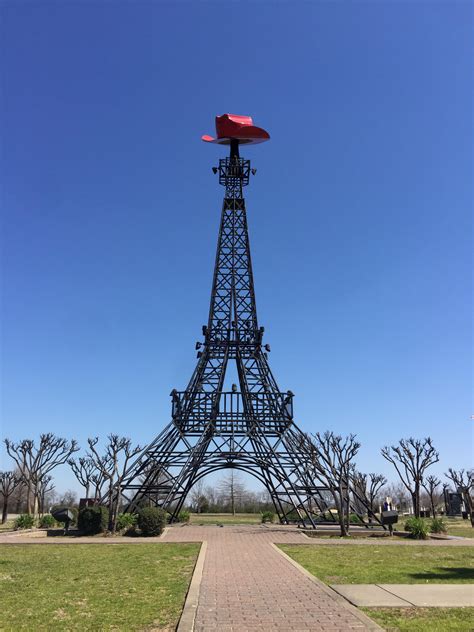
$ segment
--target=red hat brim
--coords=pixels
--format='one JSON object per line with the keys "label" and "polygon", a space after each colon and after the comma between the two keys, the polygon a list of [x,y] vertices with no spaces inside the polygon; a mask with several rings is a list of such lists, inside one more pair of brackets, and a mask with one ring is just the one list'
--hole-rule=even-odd
{"label": "red hat brim", "polygon": [[[230,145],[232,140],[236,137],[230,138],[213,138],[207,135],[204,135],[201,137],[204,142],[215,144],[224,145]],[[248,138],[238,138],[240,144],[258,144],[266,141],[270,139],[268,138],[250,139]]]}
{"label": "red hat brim", "polygon": [[231,140],[237,139],[242,144],[257,144],[270,140],[270,135],[262,128],[251,126],[244,126],[239,130],[230,136],[217,137],[215,138],[208,135],[202,135],[202,141],[215,144],[230,145]]}

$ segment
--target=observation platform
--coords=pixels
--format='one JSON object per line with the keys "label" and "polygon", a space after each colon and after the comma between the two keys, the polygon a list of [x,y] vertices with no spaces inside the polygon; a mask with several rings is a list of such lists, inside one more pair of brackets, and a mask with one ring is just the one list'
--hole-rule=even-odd
{"label": "observation platform", "polygon": [[172,418],[180,428],[189,432],[200,434],[207,429],[211,423],[216,433],[233,434],[247,434],[256,424],[267,431],[278,434],[282,432],[292,423],[293,415],[293,394],[278,392],[268,393],[264,392],[254,393],[245,393],[245,401],[241,392],[186,392],[172,391]]}

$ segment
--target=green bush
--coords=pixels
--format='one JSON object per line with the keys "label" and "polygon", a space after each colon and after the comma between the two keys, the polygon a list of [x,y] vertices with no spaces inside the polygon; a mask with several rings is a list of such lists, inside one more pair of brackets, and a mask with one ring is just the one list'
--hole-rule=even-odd
{"label": "green bush", "polygon": [[435,533],[437,534],[442,533],[446,533],[447,531],[447,527],[443,520],[440,518],[433,518],[430,524],[430,529],[431,533]]}
{"label": "green bush", "polygon": [[129,531],[134,529],[137,523],[137,515],[130,513],[122,513],[118,515],[117,520],[116,527],[118,531]]}
{"label": "green bush", "polygon": [[39,520],[39,527],[42,528],[51,528],[55,526],[56,525],[56,521],[53,516],[49,514],[44,514],[46,515],[41,516]]}
{"label": "green bush", "polygon": [[78,520],[78,527],[80,532],[85,535],[91,535],[100,533],[106,530],[108,522],[108,512],[106,508],[102,506],[94,506],[90,507],[84,507],[79,511]]}
{"label": "green bush", "polygon": [[335,516],[330,512],[326,513],[325,513],[314,516],[315,523],[316,522],[334,522],[333,517],[337,518],[337,514],[335,514]]}
{"label": "green bush", "polygon": [[140,510],[138,514],[138,526],[143,536],[148,537],[160,535],[163,531],[166,521],[166,513],[163,509],[156,507],[147,507]]}
{"label": "green bush", "polygon": [[266,523],[268,522],[273,523],[275,520],[275,513],[271,511],[266,511],[262,513],[261,520],[262,523]]}
{"label": "green bush", "polygon": [[181,510],[183,511],[180,511],[177,517],[178,522],[183,523],[189,523],[190,519],[190,512],[186,510]]}
{"label": "green bush", "polygon": [[78,519],[79,509],[76,507],[69,507],[69,510],[73,513],[73,517],[70,524],[76,526],[78,523]]}
{"label": "green bush", "polygon": [[429,531],[428,526],[424,519],[413,517],[407,520],[405,524],[405,531],[409,532],[411,538],[416,539],[427,539]]}
{"label": "green bush", "polygon": [[363,524],[363,523],[361,519],[357,514],[353,513],[351,513],[349,517],[349,520],[350,524]]}
{"label": "green bush", "polygon": [[29,514],[20,514],[16,519],[14,523],[14,530],[26,529],[30,529],[35,525],[35,520],[33,516]]}

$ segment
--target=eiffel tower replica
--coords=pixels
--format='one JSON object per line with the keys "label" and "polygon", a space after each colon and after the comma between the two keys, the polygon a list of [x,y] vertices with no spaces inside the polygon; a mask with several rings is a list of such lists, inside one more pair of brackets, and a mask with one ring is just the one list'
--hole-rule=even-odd
{"label": "eiffel tower replica", "polygon": [[[203,141],[230,146],[230,156],[219,160],[219,165],[213,169],[225,191],[221,216],[210,304],[208,323],[202,329],[203,341],[196,343],[198,363],[185,390],[171,392],[172,404],[171,421],[129,468],[120,491],[130,512],[146,503],[165,507],[172,521],[176,519],[192,486],[204,476],[225,468],[233,468],[253,475],[268,490],[281,523],[298,522],[304,526],[315,527],[318,514],[324,514],[327,507],[324,497],[325,488],[315,485],[311,479],[309,466],[299,448],[303,434],[293,420],[293,392],[281,392],[268,363],[269,345],[263,343],[264,328],[258,323],[244,193],[244,189],[256,171],[239,153],[239,145],[254,144],[270,139],[266,130],[253,126],[252,118],[227,114],[216,118],[217,138],[202,136]],[[226,370],[231,362],[235,362],[239,385],[233,384],[230,390],[224,390]]]}

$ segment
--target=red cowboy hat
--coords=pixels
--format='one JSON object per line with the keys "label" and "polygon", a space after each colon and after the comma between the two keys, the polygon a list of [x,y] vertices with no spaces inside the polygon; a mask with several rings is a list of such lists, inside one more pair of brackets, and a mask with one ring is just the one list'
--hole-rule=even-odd
{"label": "red cowboy hat", "polygon": [[268,132],[261,128],[254,126],[251,116],[245,116],[229,114],[224,114],[220,116],[216,116],[216,128],[217,136],[216,138],[206,135],[202,136],[203,141],[211,143],[228,145],[232,139],[236,139],[242,144],[254,144],[264,142],[270,139]]}

